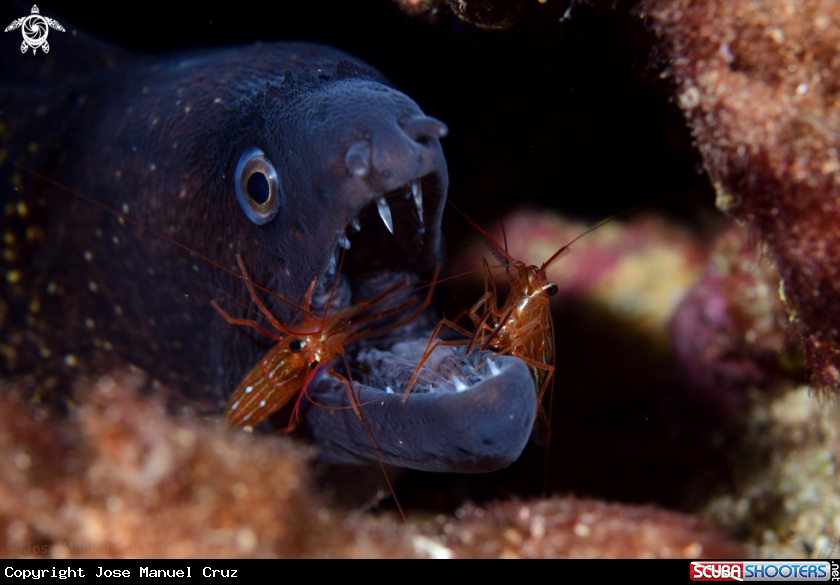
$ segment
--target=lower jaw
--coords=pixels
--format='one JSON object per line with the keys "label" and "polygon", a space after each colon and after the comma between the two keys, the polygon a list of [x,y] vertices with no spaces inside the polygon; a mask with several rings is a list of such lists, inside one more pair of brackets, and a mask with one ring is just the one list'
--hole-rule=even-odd
{"label": "lower jaw", "polygon": [[303,427],[321,449],[321,460],[330,463],[376,465],[378,460],[372,442],[384,464],[428,471],[470,473],[490,472],[506,467],[517,459],[528,442],[536,414],[536,394],[529,368],[517,358],[476,351],[467,356],[462,347],[441,347],[427,360],[418,382],[405,400],[404,393],[431,333],[431,328],[406,340],[393,336],[376,344],[363,342],[347,350],[353,373],[354,402],[359,405],[360,414],[356,414],[343,382],[326,375],[308,391],[309,400],[303,399],[300,414]]}

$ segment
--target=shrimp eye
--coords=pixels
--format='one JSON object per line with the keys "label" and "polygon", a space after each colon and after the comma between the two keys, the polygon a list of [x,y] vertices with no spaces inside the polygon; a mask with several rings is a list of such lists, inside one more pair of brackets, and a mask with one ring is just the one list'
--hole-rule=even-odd
{"label": "shrimp eye", "polygon": [[313,358],[309,365],[311,369],[312,367],[313,369],[319,365],[320,361],[317,356]]}
{"label": "shrimp eye", "polygon": [[234,183],[237,200],[248,218],[257,225],[262,225],[272,220],[279,210],[280,206],[280,185],[276,170],[273,164],[260,148],[252,147],[245,150],[240,158],[235,171]]}
{"label": "shrimp eye", "polygon": [[302,349],[303,348],[303,344],[300,339],[292,339],[289,345],[289,348],[292,353],[299,353]]}
{"label": "shrimp eye", "polygon": [[552,282],[547,284],[544,290],[550,296],[555,296],[558,292],[558,285]]}

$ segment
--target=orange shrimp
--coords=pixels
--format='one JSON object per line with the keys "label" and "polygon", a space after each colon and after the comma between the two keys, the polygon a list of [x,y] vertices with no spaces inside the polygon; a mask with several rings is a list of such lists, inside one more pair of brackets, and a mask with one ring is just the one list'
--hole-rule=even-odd
{"label": "orange shrimp", "polygon": [[[343,354],[343,347],[360,339],[379,335],[410,322],[429,305],[440,267],[436,269],[429,291],[425,299],[411,316],[397,323],[376,329],[368,327],[369,322],[401,311],[417,300],[411,299],[387,310],[357,318],[401,288],[406,282],[401,282],[370,300],[346,307],[329,316],[333,288],[323,318],[318,317],[309,312],[309,303],[318,278],[313,281],[306,295],[303,310],[303,323],[290,326],[279,323],[268,310],[256,294],[241,258],[236,256],[252,298],[262,313],[281,335],[269,332],[255,321],[230,317],[214,300],[211,304],[229,323],[253,327],[265,336],[278,341],[249,371],[229,399],[223,419],[228,428],[254,426],[265,420],[295,397],[298,397],[293,416],[297,418],[299,406],[309,384],[324,371],[343,383],[356,414],[362,416],[352,382],[332,369],[330,362],[339,354]],[[289,432],[295,429],[294,420],[283,432]]]}
{"label": "orange shrimp", "polygon": [[[255,427],[297,396],[292,422],[281,432],[289,433],[295,429],[300,405],[310,383],[320,374],[325,372],[344,383],[352,407],[364,426],[400,514],[405,518],[379,454],[376,444],[355,392],[352,381],[333,370],[329,363],[341,353],[349,377],[350,369],[344,354],[344,346],[366,338],[382,335],[410,323],[429,306],[440,270],[437,264],[426,298],[408,318],[377,328],[370,323],[401,312],[418,301],[414,298],[371,314],[365,314],[378,304],[386,301],[408,283],[403,280],[369,300],[354,304],[329,314],[338,279],[334,283],[322,318],[310,311],[310,301],[318,281],[316,276],[305,295],[304,306],[300,307],[251,280],[239,254],[236,255],[242,276],[176,240],[108,206],[20,164],[12,163],[20,168],[199,258],[203,261],[245,282],[251,297],[261,312],[280,334],[271,333],[256,321],[231,317],[214,299],[211,304],[229,323],[248,326],[279,342],[254,365],[230,397],[223,416],[223,423],[228,428]],[[302,312],[303,323],[290,326],[278,322],[257,295],[257,288],[281,302]]]}
{"label": "orange shrimp", "polygon": [[[537,391],[539,404],[554,374],[554,329],[550,311],[550,297],[556,294],[558,290],[556,283],[548,282],[545,269],[569,248],[567,244],[540,267],[526,264],[511,257],[490,235],[467,217],[468,222],[479,231],[498,252],[500,262],[506,263],[506,273],[511,289],[503,306],[499,307],[496,287],[489,264],[482,258],[485,275],[485,292],[471,308],[461,312],[454,320],[442,319],[434,330],[403,399],[407,401],[410,390],[419,375],[421,367],[438,346],[467,346],[467,354],[476,346],[483,350],[491,346],[501,355],[510,355],[520,358],[530,367]],[[435,341],[438,336],[446,328],[452,329],[466,336],[465,340]],[[456,324],[465,314],[472,322],[475,329],[471,332]]]}
{"label": "orange shrimp", "polygon": [[[648,202],[607,218],[582,233],[560,248],[540,266],[528,265],[512,257],[503,246],[450,202],[448,203],[482,234],[495,258],[506,268],[506,275],[512,289],[500,308],[495,282],[486,259],[482,259],[485,276],[485,292],[471,308],[463,311],[453,320],[442,319],[435,328],[402,400],[407,401],[410,390],[418,377],[423,364],[438,346],[466,346],[468,355],[476,346],[482,350],[493,348],[501,355],[510,355],[520,358],[529,366],[535,385],[538,412],[549,383],[553,380],[555,371],[554,326],[550,308],[550,297],[558,293],[557,283],[548,281],[547,269],[569,251],[570,246],[584,236],[612,220],[655,202]],[[448,327],[469,338],[464,340],[434,341]],[[466,315],[475,327],[472,332],[456,324]]]}
{"label": "orange shrimp", "polygon": [[279,341],[251,369],[230,397],[223,416],[224,425],[229,428],[253,427],[266,419],[297,395],[291,423],[280,432],[288,433],[295,429],[301,401],[307,394],[307,387],[324,371],[344,384],[351,406],[364,426],[387,484],[402,517],[406,518],[384,466],[368,423],[362,410],[351,379],[346,378],[333,370],[330,363],[338,354],[342,355],[348,377],[351,372],[344,353],[344,346],[360,339],[383,334],[414,320],[429,305],[440,269],[437,265],[427,297],[407,319],[379,328],[368,328],[369,322],[400,312],[417,300],[412,299],[374,314],[355,319],[407,284],[402,281],[370,300],[346,307],[327,317],[338,280],[332,289],[323,317],[319,318],[309,312],[310,300],[318,280],[315,278],[306,294],[303,309],[303,323],[294,325],[293,329],[278,322],[258,297],[239,254],[237,259],[250,294],[259,309],[280,335],[269,332],[255,321],[230,317],[215,301],[210,302],[228,323],[251,326],[265,336]]}
{"label": "orange shrimp", "polygon": [[[214,300],[210,304],[230,323],[251,326],[267,337],[280,341],[249,372],[230,398],[223,417],[226,427],[255,426],[281,408],[297,393],[306,388],[323,365],[336,378],[342,380],[347,388],[354,410],[361,415],[351,390],[352,383],[332,370],[329,364],[339,353],[343,353],[343,346],[361,339],[383,334],[413,321],[430,303],[440,270],[440,264],[436,269],[426,297],[414,313],[406,319],[378,329],[363,329],[369,322],[397,313],[414,303],[417,299],[411,299],[395,307],[358,319],[351,326],[351,321],[391,295],[407,283],[400,282],[373,298],[347,307],[327,317],[335,288],[331,292],[323,318],[319,318],[309,310],[309,303],[318,279],[314,279],[305,297],[305,307],[301,307],[251,280],[238,253],[236,257],[243,275],[238,274],[186,245],[88,196],[19,163],[10,161],[15,166],[169,243],[189,253],[220,270],[245,282],[252,298],[274,328],[287,336],[283,337],[269,332],[255,321],[230,317]],[[256,294],[255,289],[259,289],[281,302],[301,312],[305,322],[294,329],[277,322]],[[247,401],[234,417],[232,410],[244,395],[261,397],[253,411],[245,412],[251,402]],[[261,372],[268,372],[268,382]],[[290,424],[288,432],[294,429]]]}

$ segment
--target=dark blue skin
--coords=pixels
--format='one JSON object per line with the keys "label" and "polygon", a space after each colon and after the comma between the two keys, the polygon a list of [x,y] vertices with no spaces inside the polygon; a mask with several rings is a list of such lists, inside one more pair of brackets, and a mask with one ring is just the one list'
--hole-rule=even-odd
{"label": "dark blue skin", "polygon": [[[238,272],[236,254],[241,255],[254,281],[299,305],[314,278],[323,277],[319,298],[331,289],[332,279],[324,275],[339,234],[357,214],[364,226],[347,255],[336,302],[359,302],[407,275],[427,282],[441,256],[440,225],[447,189],[447,170],[439,140],[442,124],[426,116],[409,97],[372,79],[372,74],[332,48],[297,42],[187,54],[166,59],[131,59],[114,48],[114,64],[95,55],[90,42],[78,37],[94,73],[81,72],[78,63],[33,72],[20,59],[3,65],[2,106],[2,204],[27,211],[2,215],[0,231],[15,234],[3,272],[19,275],[5,281],[1,343],[15,351],[2,363],[7,376],[32,375],[34,394],[57,403],[70,394],[69,379],[85,373],[94,376],[115,363],[134,363],[168,388],[171,407],[218,418],[232,389],[272,343],[251,330],[226,323],[209,305],[213,298],[233,315],[255,319],[256,310],[242,281],[68,192],[64,187],[80,192]],[[518,359],[500,359],[501,374],[466,392],[442,391],[413,395],[403,406],[400,392],[389,394],[365,377],[365,366],[353,365],[367,419],[385,463],[435,471],[477,472],[498,469],[515,461],[528,439],[535,409],[535,394],[528,369]],[[270,222],[258,226],[246,217],[234,194],[234,172],[242,153],[252,146],[261,149],[276,167],[281,189],[281,209]],[[352,410],[326,410],[308,406],[302,421],[329,461],[373,462],[368,435]],[[403,192],[410,181],[421,181],[425,233],[406,219]],[[348,399],[327,376],[309,391],[317,403],[348,406]],[[433,314],[380,342],[367,342],[384,348],[404,337],[428,337]],[[369,204],[385,194],[394,212],[395,234],[390,235]],[[285,324],[300,321],[299,311],[260,293],[274,315]],[[350,173],[348,150],[361,143],[366,173]],[[35,170],[50,182],[11,163]]]}

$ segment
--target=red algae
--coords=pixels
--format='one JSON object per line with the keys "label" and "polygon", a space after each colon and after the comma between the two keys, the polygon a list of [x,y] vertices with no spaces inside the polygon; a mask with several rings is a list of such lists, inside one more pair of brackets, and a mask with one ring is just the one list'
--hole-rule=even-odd
{"label": "red algae", "polygon": [[79,403],[68,419],[52,419],[44,409],[19,404],[24,389],[3,383],[0,412],[0,463],[6,471],[0,479],[0,544],[10,557],[35,558],[132,557],[136,558],[247,557],[432,557],[487,558],[510,557],[544,558],[555,557],[713,558],[743,556],[742,549],[696,518],[643,506],[632,506],[566,498],[469,506],[434,521],[410,516],[407,525],[388,515],[376,517],[334,508],[314,487],[308,463],[311,453],[291,440],[222,431],[217,422],[171,418],[148,392],[145,378],[135,373],[116,372],[101,377],[95,385],[78,388]]}
{"label": "red algae", "polygon": [[704,397],[724,410],[741,409],[746,406],[746,389],[751,385],[771,386],[789,374],[801,375],[801,358],[798,354],[796,344],[787,343],[787,320],[782,302],[779,297],[779,277],[769,260],[761,255],[759,247],[750,245],[747,228],[732,226],[718,238],[703,276],[683,300],[672,320],[670,328],[671,345],[684,371],[690,387],[703,393]]}
{"label": "red algae", "polygon": [[[94,387],[82,390],[80,404],[69,421],[43,420],[44,411],[13,404],[21,389],[4,388],[5,403],[0,410],[0,457],[7,472],[0,481],[0,540],[11,556],[64,558],[71,557],[195,557],[404,556],[412,551],[406,546],[393,548],[387,539],[378,540],[373,529],[367,542],[360,545],[347,538],[340,518],[329,511],[310,483],[306,451],[297,445],[275,437],[254,438],[244,433],[224,433],[216,423],[171,419],[156,400],[138,395],[146,380],[135,374],[118,373],[101,377]],[[369,522],[359,517],[350,523],[364,525]]]}
{"label": "red algae", "polygon": [[677,101],[688,121],[717,194],[717,207],[747,224],[764,241],[782,279],[782,297],[796,336],[801,338],[806,366],[810,367],[812,387],[836,394],[840,387],[840,223],[840,155],[837,148],[840,123],[840,3],[835,0],[811,0],[793,4],[756,0],[735,0],[731,2],[694,2],[687,0],[647,0],[639,9],[659,36],[667,70],[677,87]]}
{"label": "red algae", "polygon": [[697,519],[647,506],[629,506],[569,497],[525,502],[504,502],[482,508],[467,506],[457,511],[456,516],[461,521],[445,520],[439,521],[438,530],[443,534],[443,542],[459,558],[732,558],[743,557],[747,552],[739,545],[720,539],[717,530],[710,525]]}

